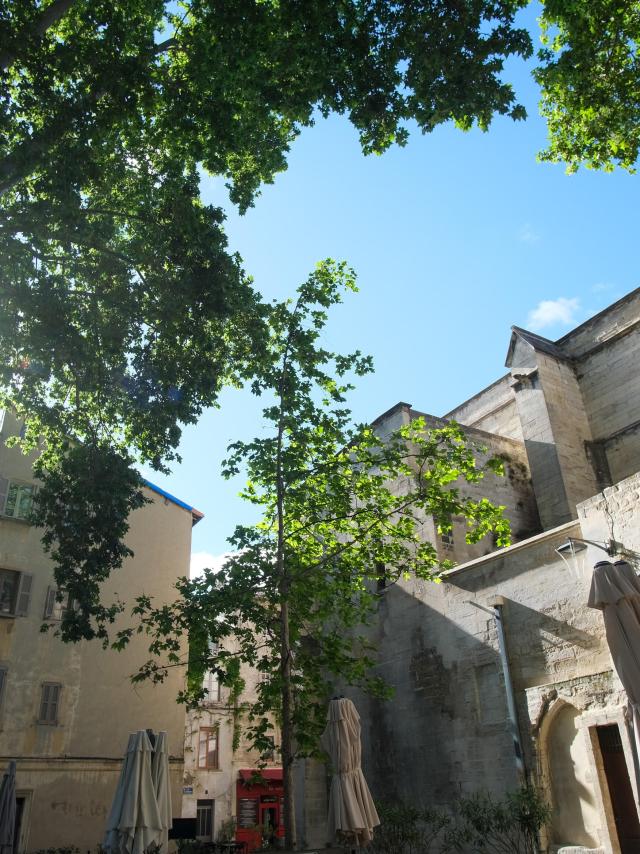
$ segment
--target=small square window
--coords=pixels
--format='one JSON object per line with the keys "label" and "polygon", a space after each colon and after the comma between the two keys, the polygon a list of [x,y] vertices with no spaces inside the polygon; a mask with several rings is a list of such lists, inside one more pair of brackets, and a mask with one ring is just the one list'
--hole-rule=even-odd
{"label": "small square window", "polygon": [[210,769],[217,770],[219,766],[219,749],[218,727],[208,727],[199,729],[198,768],[203,769]]}
{"label": "small square window", "polygon": [[38,723],[43,724],[54,725],[58,725],[58,715],[60,695],[62,686],[58,683],[43,683],[42,690]]}

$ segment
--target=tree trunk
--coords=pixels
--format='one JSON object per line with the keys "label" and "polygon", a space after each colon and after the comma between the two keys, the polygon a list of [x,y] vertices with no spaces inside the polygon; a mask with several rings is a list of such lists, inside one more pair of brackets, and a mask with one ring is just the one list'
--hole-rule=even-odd
{"label": "tree trunk", "polygon": [[282,721],[281,738],[281,752],[283,769],[284,811],[283,819],[285,834],[285,851],[295,851],[297,846],[295,818],[295,810],[293,784],[293,741],[292,722],[293,700],[291,680],[291,652],[289,642],[289,624],[288,603],[286,599],[282,602],[280,615],[281,627]]}

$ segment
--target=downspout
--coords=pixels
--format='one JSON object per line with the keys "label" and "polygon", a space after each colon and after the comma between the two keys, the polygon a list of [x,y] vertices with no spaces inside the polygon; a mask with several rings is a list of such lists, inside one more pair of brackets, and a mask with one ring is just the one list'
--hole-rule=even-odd
{"label": "downspout", "polygon": [[509,730],[513,743],[516,768],[520,781],[528,782],[528,773],[525,762],[516,707],[515,697],[507,651],[503,612],[502,611],[505,601],[503,597],[497,596],[494,600],[493,606],[488,608],[476,602],[469,603],[491,615],[494,619],[498,637],[499,653],[504,679],[509,725]]}

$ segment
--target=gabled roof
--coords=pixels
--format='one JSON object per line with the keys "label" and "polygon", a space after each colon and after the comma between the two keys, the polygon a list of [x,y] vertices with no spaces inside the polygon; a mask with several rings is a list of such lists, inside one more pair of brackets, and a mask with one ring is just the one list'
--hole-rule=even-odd
{"label": "gabled roof", "polygon": [[537,351],[545,353],[559,359],[566,360],[567,358],[556,344],[550,340],[517,326],[511,326],[512,331],[510,343],[505,363],[507,367],[511,367],[517,339],[520,338],[532,346]]}
{"label": "gabled roof", "polygon": [[145,486],[176,505],[190,512],[192,517],[192,524],[195,525],[205,516],[202,512],[184,502],[146,479],[143,478],[143,482]]}

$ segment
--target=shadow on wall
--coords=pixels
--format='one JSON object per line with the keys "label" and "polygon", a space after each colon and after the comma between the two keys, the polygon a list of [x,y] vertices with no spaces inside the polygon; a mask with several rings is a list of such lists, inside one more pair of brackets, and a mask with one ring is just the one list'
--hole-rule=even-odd
{"label": "shadow on wall", "polygon": [[[369,634],[378,647],[378,664],[374,670],[396,691],[392,701],[376,700],[357,692],[351,692],[362,719],[363,767],[375,798],[381,801],[449,805],[461,794],[485,788],[498,793],[517,785],[512,741],[507,729],[507,709],[493,620],[467,603],[456,603],[464,609],[473,630],[465,631],[434,607],[394,584],[380,596],[377,621]],[[427,583],[429,599],[443,599],[445,586]]]}
{"label": "shadow on wall", "polygon": [[[377,620],[368,633],[378,649],[377,674],[396,690],[392,701],[374,700],[354,691],[354,699],[362,716],[363,766],[374,795],[380,801],[449,806],[462,794],[485,789],[497,795],[518,785],[513,745],[508,728],[506,696],[498,650],[497,634],[493,618],[472,603],[487,604],[500,589],[507,596],[504,608],[508,650],[528,768],[533,766],[525,688],[575,677],[580,669],[595,672],[610,669],[610,660],[596,614],[586,608],[587,591],[584,581],[578,582],[560,562],[551,542],[538,544],[532,554],[518,553],[496,558],[481,568],[449,577],[446,583],[412,582],[390,586],[379,598]],[[556,808],[553,823],[559,839],[574,840],[581,826],[584,842],[593,841],[585,827],[592,827],[589,817],[594,808],[594,794],[585,775],[589,766],[583,732],[576,730],[576,711],[571,707],[559,717],[553,737],[554,764],[548,775]],[[509,592],[537,605],[539,609],[508,598]]]}

